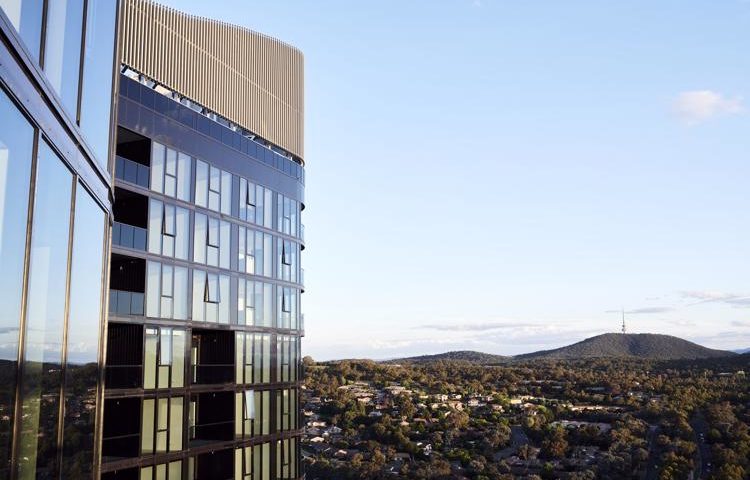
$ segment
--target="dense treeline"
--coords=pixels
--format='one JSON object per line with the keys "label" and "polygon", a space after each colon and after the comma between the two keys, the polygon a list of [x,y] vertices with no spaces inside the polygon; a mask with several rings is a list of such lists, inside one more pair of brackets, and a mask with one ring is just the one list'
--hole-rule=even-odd
{"label": "dense treeline", "polygon": [[[324,398],[319,414],[343,430],[334,448],[358,452],[339,463],[319,455],[308,464],[309,479],[394,478],[387,471],[397,466],[400,477],[418,479],[475,479],[534,478],[639,478],[680,479],[703,474],[713,479],[750,479],[750,384],[739,370],[747,366],[748,357],[725,359],[664,362],[637,360],[540,361],[499,366],[480,365],[465,361],[442,361],[401,365],[385,364],[364,360],[317,364],[305,358],[306,395]],[[360,380],[379,390],[396,384],[415,393],[409,395],[389,396],[382,401],[383,416],[367,415],[371,408],[354,398],[344,387]],[[437,394],[484,398],[487,405],[464,410],[446,407],[430,408],[424,398]],[[532,459],[521,474],[504,452],[510,451],[522,461]],[[512,398],[530,399],[524,408],[510,406]],[[597,405],[597,410],[572,409],[571,405]],[[524,445],[515,444],[514,435],[526,436]],[[597,422],[607,426],[606,431],[596,427]],[[432,452],[425,453],[423,445],[430,445]],[[399,455],[408,461],[397,462]]]}

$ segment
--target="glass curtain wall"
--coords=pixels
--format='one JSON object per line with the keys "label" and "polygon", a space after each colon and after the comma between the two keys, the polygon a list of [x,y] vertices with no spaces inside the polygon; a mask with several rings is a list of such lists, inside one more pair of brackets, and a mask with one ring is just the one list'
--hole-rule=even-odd
{"label": "glass curtain wall", "polygon": [[0,277],[0,413],[0,478],[8,478],[13,431],[14,409],[20,320],[22,312],[23,277],[28,213],[28,203],[34,139],[34,129],[0,88],[0,118],[4,122],[0,132],[0,270],[4,273]]}
{"label": "glass curtain wall", "polygon": [[117,14],[117,2],[112,0],[8,0],[0,0],[0,7],[18,33],[32,59],[41,66],[50,85],[60,100],[69,119],[80,127],[93,154],[93,160],[106,170],[108,166],[112,101],[107,95],[112,91],[114,80],[115,29]]}

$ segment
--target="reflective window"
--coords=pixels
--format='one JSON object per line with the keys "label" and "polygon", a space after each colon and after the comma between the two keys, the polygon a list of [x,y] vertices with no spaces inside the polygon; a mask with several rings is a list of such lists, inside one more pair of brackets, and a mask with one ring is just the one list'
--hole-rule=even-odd
{"label": "reflective window", "polygon": [[231,215],[231,198],[232,194],[231,190],[232,184],[231,174],[221,170],[200,160],[196,160],[195,204],[208,209],[228,215]]}
{"label": "reflective window", "polygon": [[65,310],[65,301],[72,178],[71,173],[44,142],[40,142],[37,169],[31,245],[24,362],[21,383],[22,419],[19,442],[18,461],[19,478],[27,479],[51,477],[56,470],[57,430],[59,403],[63,329]]}
{"label": "reflective window", "polygon": [[236,384],[250,384],[267,383],[271,381],[270,375],[271,369],[270,365],[271,357],[270,353],[271,339],[271,334],[237,332],[235,349],[236,359]]}
{"label": "reflective window", "polygon": [[292,241],[277,238],[277,278],[283,280],[291,282],[299,282],[299,271],[300,245]]}
{"label": "reflective window", "polygon": [[19,33],[27,48],[34,58],[38,60],[40,52],[42,23],[44,0],[0,0],[0,6],[15,28]]}
{"label": "reflective window", "polygon": [[115,32],[117,9],[117,2],[110,0],[88,0],[86,8],[86,30],[82,84],[80,124],[97,162],[107,170],[110,133],[111,102],[109,100],[113,87]]}
{"label": "reflective window", "polygon": [[63,478],[84,478],[92,475],[97,382],[98,378],[98,359],[103,276],[105,213],[80,184],[76,193],[71,273],[65,380],[65,407],[63,452],[61,469]]}
{"label": "reflective window", "polygon": [[277,409],[277,428],[279,431],[294,430],[298,428],[298,414],[297,403],[298,395],[296,389],[284,389],[276,391],[277,399],[276,405]]}
{"label": "reflective window", "polygon": [[277,335],[277,381],[282,382],[293,382],[298,380],[299,362],[300,355],[299,350],[299,337],[286,335]]}
{"label": "reflective window", "polygon": [[249,280],[242,278],[238,280],[238,312],[237,323],[241,325],[252,325],[270,327],[272,326],[272,321],[273,309],[272,305],[273,295],[272,285],[267,283]]}
{"label": "reflective window", "polygon": [[272,243],[273,239],[272,235],[243,227],[239,227],[238,258],[238,269],[240,272],[271,277],[272,273]]}
{"label": "reflective window", "polygon": [[142,455],[157,453],[172,452],[182,450],[183,408],[184,397],[174,397],[170,398],[143,399],[141,446]]}
{"label": "reflective window", "polygon": [[223,220],[198,213],[195,213],[194,238],[194,251],[193,260],[198,263],[204,264],[215,267],[230,268],[230,261],[231,227],[229,223]]}
{"label": "reflective window", "polygon": [[10,453],[17,368],[19,324],[21,312],[21,303],[27,222],[27,204],[29,196],[31,161],[34,137],[33,129],[0,88],[0,117],[3,123],[0,129],[0,269],[3,273],[0,277],[0,376],[3,380],[0,384],[0,465],[0,478],[7,478]]}
{"label": "reflective window", "polygon": [[144,388],[148,389],[163,388],[178,388],[184,386],[184,375],[186,336],[186,330],[161,327],[146,327],[144,368]]}
{"label": "reflective window", "polygon": [[299,289],[288,287],[277,286],[277,328],[299,329]]}
{"label": "reflective window", "polygon": [[142,467],[140,473],[139,480],[182,480],[182,461],[179,460],[164,464],[159,464],[154,466]]}
{"label": "reflective window", "polygon": [[277,230],[283,233],[294,236],[299,236],[299,216],[300,204],[297,202],[278,193],[277,198]]}
{"label": "reflective window", "polygon": [[71,118],[75,120],[77,116],[77,110],[83,25],[83,0],[57,0],[47,2],[46,23],[46,35],[44,51],[44,69],[48,79],[60,97],[65,108]]}
{"label": "reflective window", "polygon": [[170,318],[180,320],[187,320],[188,304],[188,268],[162,264],[148,260],[147,265],[146,306],[146,316],[156,318]]}
{"label": "reflective window", "polygon": [[190,201],[190,175],[192,162],[190,157],[156,142],[152,142],[152,154],[150,170],[151,174],[151,189],[164,195],[188,202]]}
{"label": "reflective window", "polygon": [[193,275],[193,291],[192,320],[199,321],[228,324],[230,317],[230,278],[225,275],[219,275],[198,270],[194,270]]}
{"label": "reflective window", "polygon": [[255,184],[243,178],[240,178],[239,189],[239,218],[245,221],[269,228],[273,227],[272,222],[273,218],[272,207],[272,202],[273,196],[271,190]]}
{"label": "reflective window", "polygon": [[257,445],[241,448],[235,450],[235,480],[270,480],[270,443],[264,443]]}
{"label": "reflective window", "polygon": [[297,451],[298,447],[296,438],[290,438],[277,441],[276,454],[276,475],[277,479],[293,479],[297,478]]}
{"label": "reflective window", "polygon": [[239,438],[270,434],[270,391],[261,391],[245,390],[247,391],[235,393],[235,436]]}
{"label": "reflective window", "polygon": [[184,260],[188,260],[189,240],[189,213],[187,209],[164,203],[150,197],[149,202],[148,235],[148,252]]}

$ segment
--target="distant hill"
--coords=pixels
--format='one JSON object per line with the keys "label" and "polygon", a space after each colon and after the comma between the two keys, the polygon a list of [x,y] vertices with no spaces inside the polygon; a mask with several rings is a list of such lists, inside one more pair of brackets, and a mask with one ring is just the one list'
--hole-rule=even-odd
{"label": "distant hill", "polygon": [[736,353],[741,354],[746,354],[750,353],[750,348],[744,348],[746,349],[742,349],[732,350]]}
{"label": "distant hill", "polygon": [[733,352],[710,349],[674,336],[655,334],[628,334],[610,333],[589,338],[577,343],[557,349],[541,351],[517,356],[515,359],[572,359],[608,357],[612,358],[632,357],[649,359],[666,360],[715,358],[737,355]]}
{"label": "distant hill", "polygon": [[419,356],[390,360],[388,363],[426,363],[440,361],[465,361],[478,364],[494,364],[506,362],[512,357],[509,357],[473,351],[453,351],[439,354]]}

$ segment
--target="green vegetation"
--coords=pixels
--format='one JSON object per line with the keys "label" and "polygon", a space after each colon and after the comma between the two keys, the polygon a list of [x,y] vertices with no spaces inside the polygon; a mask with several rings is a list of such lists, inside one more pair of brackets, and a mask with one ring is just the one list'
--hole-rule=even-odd
{"label": "green vegetation", "polygon": [[306,357],[305,400],[306,429],[304,446],[308,479],[375,479],[382,478],[491,480],[516,478],[619,479],[676,479],[695,478],[750,479],[750,383],[744,372],[750,365],[750,356],[736,356],[714,359],[667,361],[622,358],[569,361],[555,360],[517,361],[500,365],[479,364],[466,361],[425,361],[400,364],[371,362],[366,360],[317,363]]}

